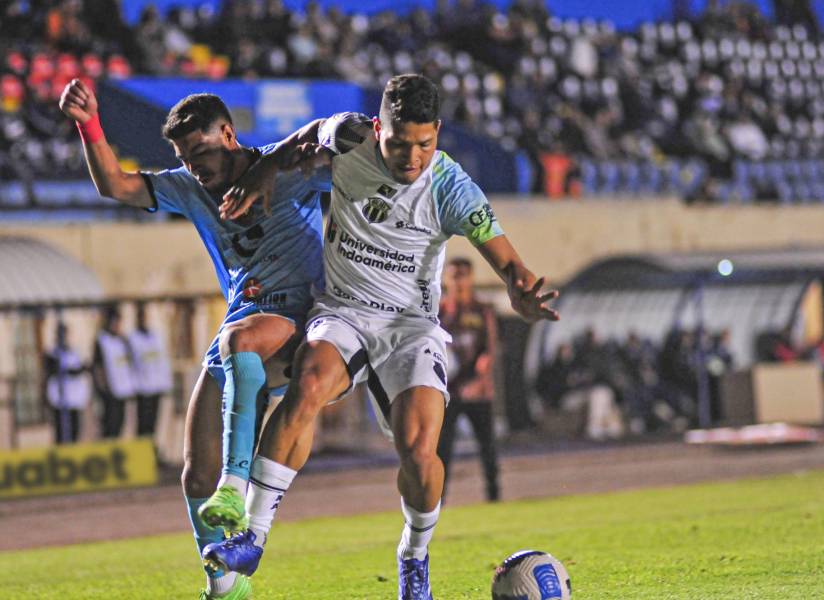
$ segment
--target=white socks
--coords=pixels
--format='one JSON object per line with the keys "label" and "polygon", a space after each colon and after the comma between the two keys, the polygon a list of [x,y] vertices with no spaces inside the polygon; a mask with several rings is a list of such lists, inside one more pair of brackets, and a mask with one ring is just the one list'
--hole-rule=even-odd
{"label": "white socks", "polygon": [[405,524],[398,549],[398,556],[403,559],[410,559],[423,560],[427,553],[427,547],[433,535],[435,526],[438,520],[441,506],[440,501],[433,511],[426,513],[420,513],[410,506],[401,497],[401,506],[405,521]]}
{"label": "white socks", "polygon": [[296,475],[297,471],[259,455],[255,458],[250,472],[249,491],[246,503],[246,510],[249,516],[250,528],[256,535],[255,545],[261,547],[265,545],[276,512],[280,502]]}
{"label": "white socks", "polygon": [[234,584],[237,574],[236,572],[228,571],[224,575],[218,578],[207,577],[207,591],[211,594],[223,595],[229,592]]}
{"label": "white socks", "polygon": [[222,474],[217,487],[219,488],[228,485],[232,487],[245,499],[247,496],[247,490],[248,482],[240,476],[230,473],[228,474]]}

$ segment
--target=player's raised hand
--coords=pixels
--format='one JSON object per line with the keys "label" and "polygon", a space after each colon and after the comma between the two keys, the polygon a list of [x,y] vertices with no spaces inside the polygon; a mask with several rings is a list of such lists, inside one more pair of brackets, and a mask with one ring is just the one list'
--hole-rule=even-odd
{"label": "player's raised hand", "polygon": [[69,117],[81,124],[86,122],[98,113],[98,105],[97,100],[93,92],[80,79],[73,79],[63,90],[59,103],[60,110]]}
{"label": "player's raised hand", "polygon": [[522,279],[516,281],[510,293],[510,297],[512,308],[526,320],[532,322],[543,319],[555,321],[560,319],[559,313],[549,306],[549,302],[557,298],[560,293],[556,290],[551,290],[543,294],[541,290],[545,282],[545,278],[541,277],[533,283]]}
{"label": "player's raised hand", "polygon": [[277,170],[271,163],[259,160],[249,168],[239,180],[233,184],[223,197],[223,201],[219,208],[220,218],[232,220],[243,216],[255,202],[262,201],[264,212],[268,215],[270,202]]}

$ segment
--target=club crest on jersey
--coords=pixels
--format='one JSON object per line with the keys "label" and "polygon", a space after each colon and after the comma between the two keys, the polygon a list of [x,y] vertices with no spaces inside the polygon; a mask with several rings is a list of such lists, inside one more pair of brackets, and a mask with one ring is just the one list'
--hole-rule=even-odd
{"label": "club crest on jersey", "polygon": [[257,298],[262,290],[262,288],[259,281],[255,278],[251,278],[245,282],[242,293],[244,297],[251,300]]}
{"label": "club crest on jersey", "polygon": [[386,220],[392,207],[383,198],[375,197],[369,197],[361,212],[370,223],[380,223]]}

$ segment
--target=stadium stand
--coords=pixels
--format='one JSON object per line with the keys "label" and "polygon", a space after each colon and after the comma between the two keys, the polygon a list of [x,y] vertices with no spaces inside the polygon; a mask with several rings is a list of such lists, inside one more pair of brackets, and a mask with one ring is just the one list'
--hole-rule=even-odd
{"label": "stadium stand", "polygon": [[33,196],[33,180],[83,177],[81,149],[73,130],[56,108],[56,98],[66,81],[79,76],[91,81],[140,74],[211,78],[341,78],[372,88],[381,86],[392,73],[417,70],[440,82],[444,93],[444,117],[491,138],[507,150],[525,150],[536,169],[532,190],[552,196],[610,197],[676,195],[689,202],[824,201],[824,88],[819,81],[824,73],[824,45],[814,24],[776,25],[765,20],[755,7],[743,2],[712,6],[697,20],[643,24],[634,31],[618,31],[611,22],[552,18],[542,1],[518,0],[503,11],[471,0],[440,4],[433,12],[417,9],[405,18],[390,10],[368,18],[309,3],[304,12],[289,11],[280,0],[236,2],[174,8],[164,16],[148,5],[134,27],[124,23],[114,0],[66,0],[55,4],[0,2],[0,181],[23,181],[24,196]]}

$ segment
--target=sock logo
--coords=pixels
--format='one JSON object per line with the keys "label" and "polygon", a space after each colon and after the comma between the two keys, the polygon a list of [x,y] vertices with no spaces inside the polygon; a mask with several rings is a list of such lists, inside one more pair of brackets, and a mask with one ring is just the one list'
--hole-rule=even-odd
{"label": "sock logo", "polygon": [[238,461],[235,457],[230,455],[227,460],[227,466],[236,467],[242,469],[248,469],[250,465],[250,461],[247,459]]}
{"label": "sock logo", "polygon": [[282,493],[275,496],[274,502],[270,510],[277,510],[282,499],[284,495]]}

